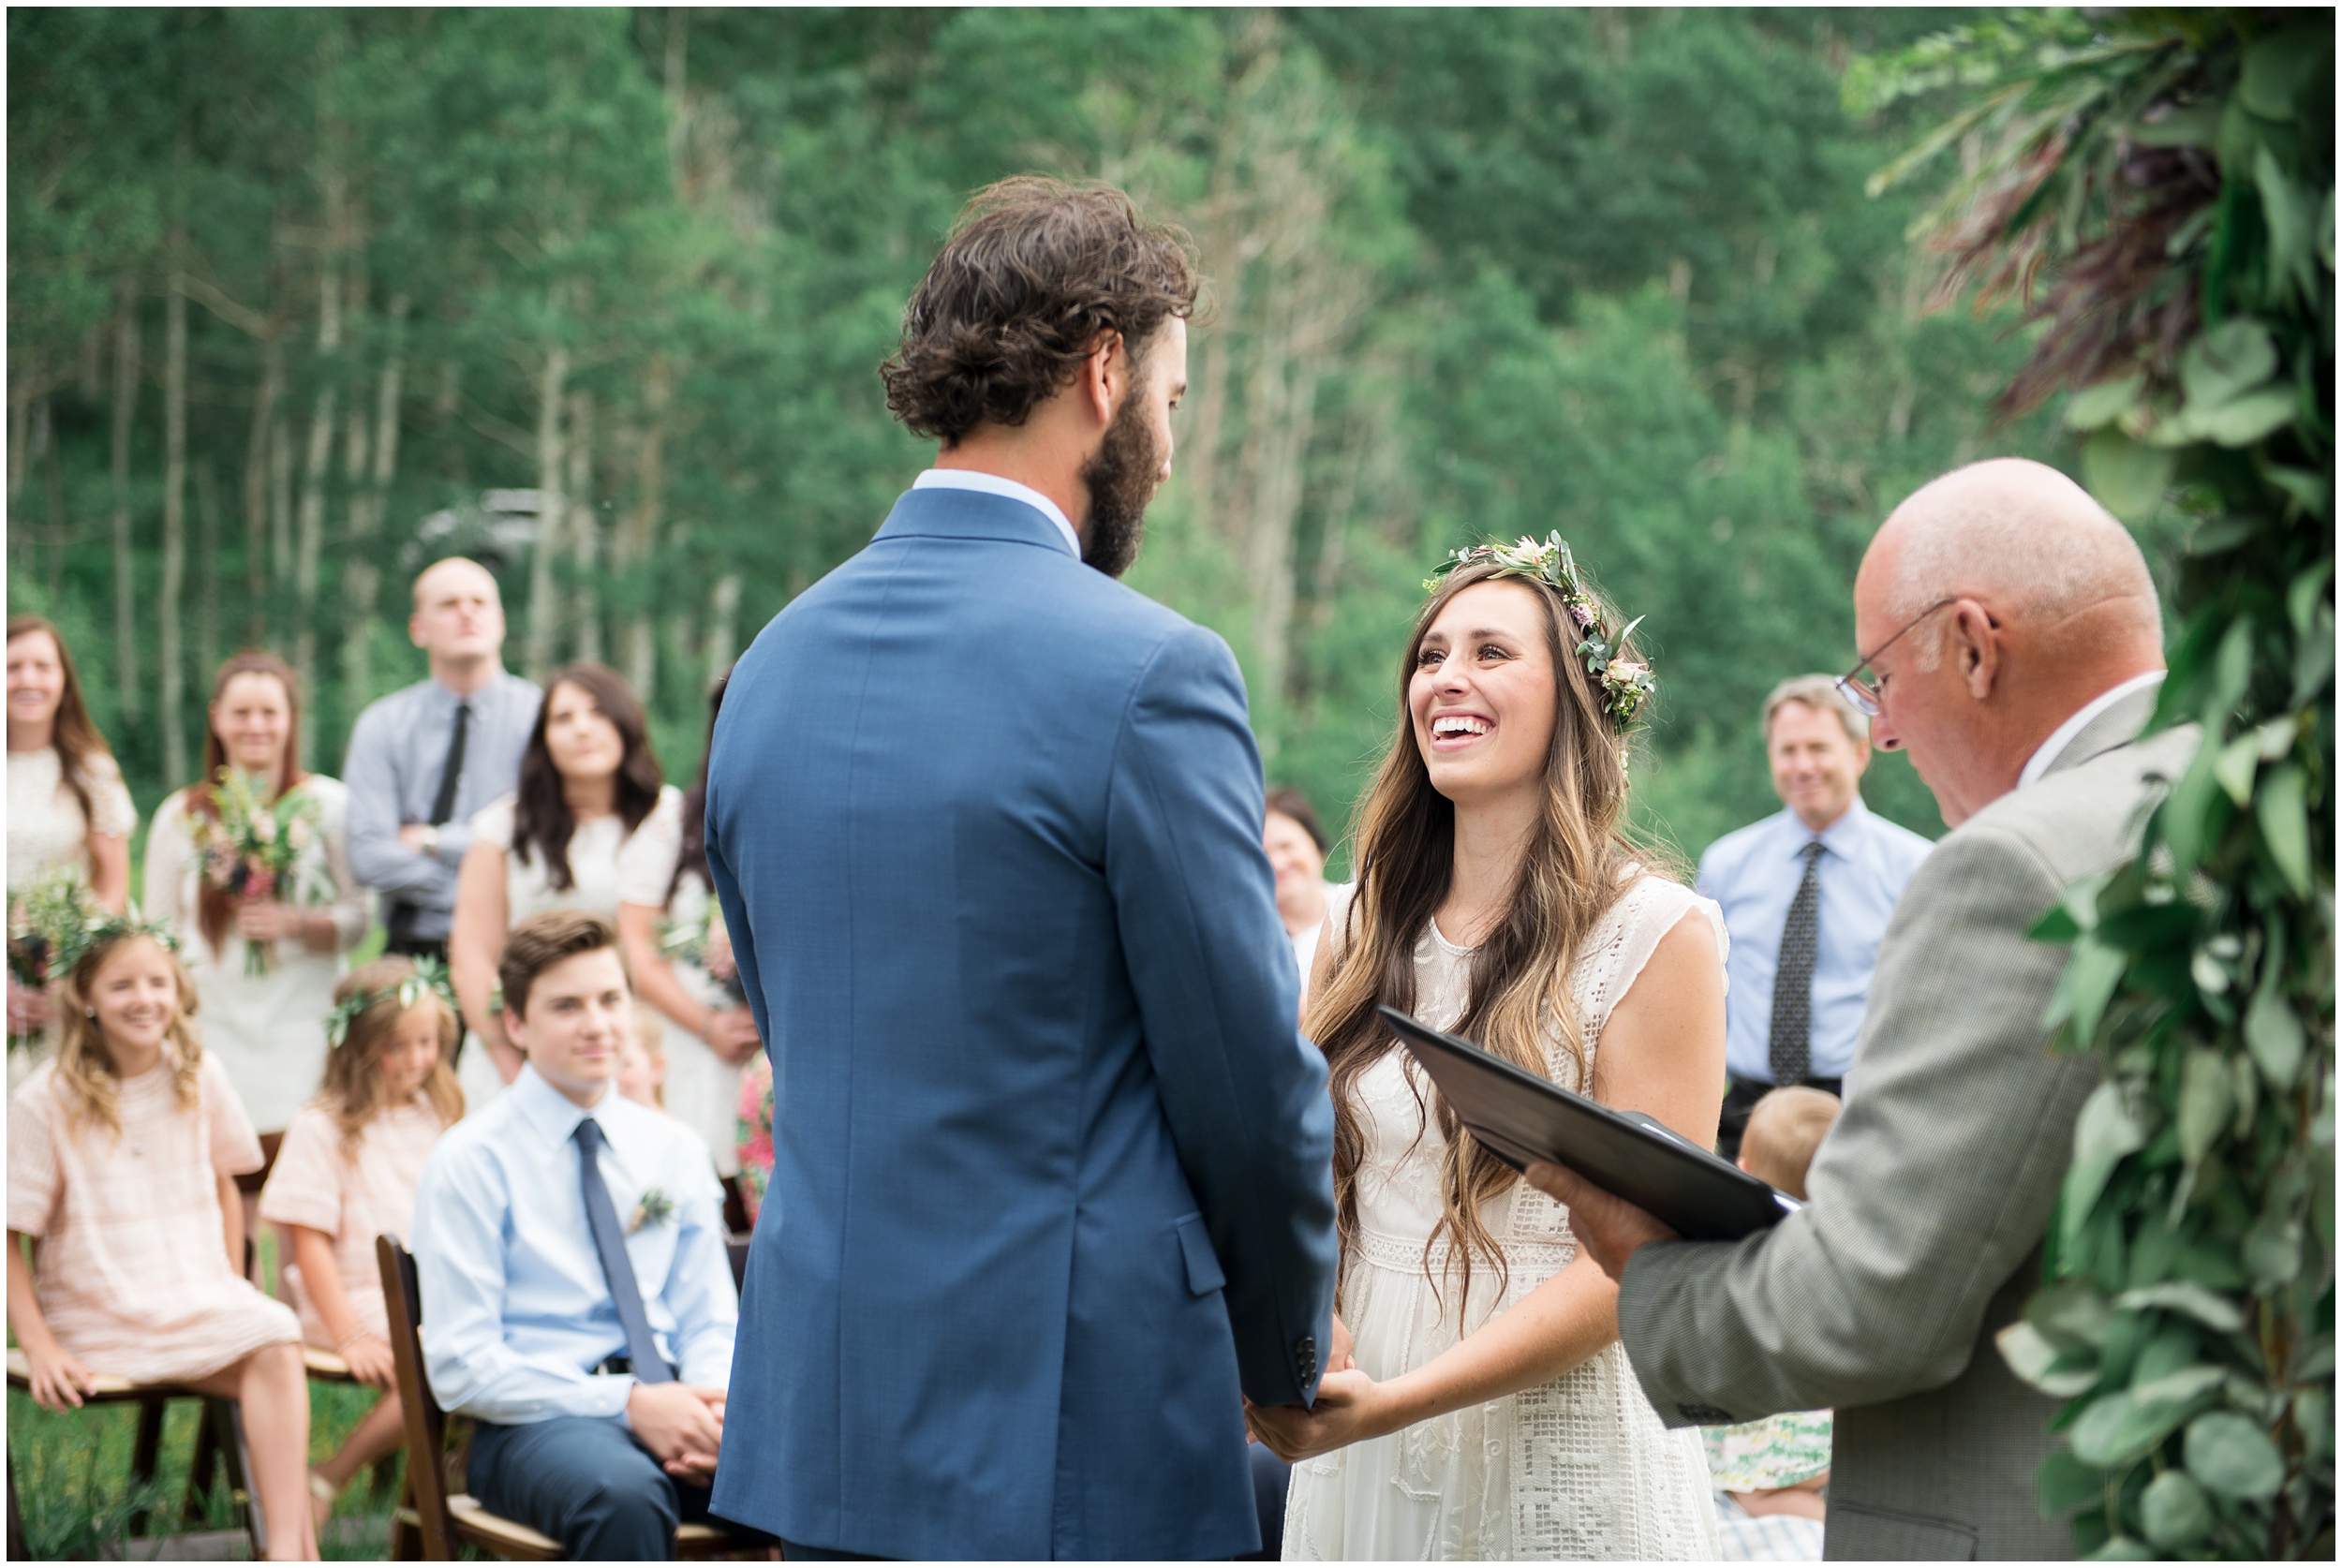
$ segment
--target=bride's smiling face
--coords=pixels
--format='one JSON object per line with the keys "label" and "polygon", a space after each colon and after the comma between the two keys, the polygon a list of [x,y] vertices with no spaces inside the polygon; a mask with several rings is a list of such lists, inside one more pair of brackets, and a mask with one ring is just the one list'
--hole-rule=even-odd
{"label": "bride's smiling face", "polygon": [[1534,587],[1496,578],[1463,589],[1445,604],[1419,643],[1408,695],[1411,726],[1434,790],[1460,806],[1471,804],[1542,784],[1554,734],[1558,692],[1546,612]]}

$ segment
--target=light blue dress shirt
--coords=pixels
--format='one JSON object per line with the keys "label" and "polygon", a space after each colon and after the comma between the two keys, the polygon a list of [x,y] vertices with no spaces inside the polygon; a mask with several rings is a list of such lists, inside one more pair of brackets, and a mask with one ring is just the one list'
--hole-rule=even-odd
{"label": "light blue dress shirt", "polygon": [[524,1424],[565,1415],[622,1416],[635,1379],[594,1370],[626,1347],[626,1337],[594,1245],[582,1196],[576,1125],[590,1113],[606,1139],[599,1166],[622,1222],[632,1223],[646,1192],[658,1188],[673,1202],[670,1216],[634,1227],[626,1243],[655,1339],[686,1384],[727,1386],[738,1312],[721,1219],[721,1193],[704,1145],[678,1121],[610,1090],[588,1114],[526,1065],[508,1091],[447,1132],[432,1152],[417,1188],[413,1222],[426,1374],[442,1407],[496,1424]]}
{"label": "light blue dress shirt", "polygon": [[[1853,1060],[1878,948],[1893,909],[1912,876],[1934,846],[1930,840],[1872,814],[1858,796],[1845,814],[1820,835],[1818,944],[1811,987],[1810,1075],[1842,1078]],[[1804,872],[1804,851],[1816,836],[1792,811],[1786,809],[1712,843],[1701,859],[1697,890],[1720,904],[1729,937],[1727,1067],[1732,1077],[1771,1084],[1770,1048],[1774,975],[1786,916]]]}
{"label": "light blue dress shirt", "polygon": [[[358,880],[382,895],[386,922],[391,903],[406,902],[417,908],[410,934],[419,939],[444,940],[450,932],[458,868],[471,839],[470,821],[478,810],[515,787],[522,754],[538,717],[542,694],[533,682],[501,672],[482,689],[466,698],[430,678],[375,701],[363,711],[351,732],[342,777],[348,792],[348,835],[349,860]],[[402,824],[428,822],[453,733],[457,707],[467,703],[474,710],[451,817],[440,828],[437,854],[426,856],[408,848],[397,836]]]}

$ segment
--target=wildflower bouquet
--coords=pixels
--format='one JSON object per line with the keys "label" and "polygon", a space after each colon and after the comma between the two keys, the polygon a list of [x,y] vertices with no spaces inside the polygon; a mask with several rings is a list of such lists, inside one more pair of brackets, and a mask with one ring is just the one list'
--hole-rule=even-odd
{"label": "wildflower bouquet", "polygon": [[73,939],[91,917],[99,913],[79,866],[69,863],[55,869],[26,888],[9,895],[7,959],[10,975],[22,986],[38,990],[64,969],[57,957],[73,945]]}
{"label": "wildflower bouquet", "polygon": [[[250,776],[224,767],[210,793],[217,815],[194,817],[192,823],[204,882],[247,903],[279,898],[293,902],[295,871],[319,833],[317,802],[304,791],[290,791],[272,805]],[[246,942],[245,973],[251,977],[265,974],[274,967],[274,943]]]}

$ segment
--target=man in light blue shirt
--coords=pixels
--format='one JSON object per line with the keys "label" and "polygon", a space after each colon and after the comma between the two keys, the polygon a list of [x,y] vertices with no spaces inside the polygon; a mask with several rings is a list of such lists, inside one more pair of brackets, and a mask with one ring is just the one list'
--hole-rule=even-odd
{"label": "man in light blue shirt", "polygon": [[633,1028],[632,999],[612,925],[596,915],[557,910],[525,920],[511,932],[499,969],[508,1030],[529,1059],[507,1092],[448,1132],[432,1153],[418,1188],[413,1221],[427,1376],[442,1406],[478,1420],[467,1472],[468,1490],[489,1510],[560,1540],[572,1560],[666,1560],[679,1522],[704,1519],[720,1442],[738,1305],[724,1243],[720,1192],[704,1148],[681,1123],[618,1095],[614,1087],[623,1044]]}
{"label": "man in light blue shirt", "polygon": [[1727,1066],[1729,1081],[1719,1134],[1719,1152],[1733,1159],[1755,1102],[1777,1085],[1807,1084],[1837,1094],[1853,1058],[1880,940],[1905,887],[1933,847],[1930,840],[1868,812],[1858,787],[1871,758],[1867,721],[1837,693],[1832,676],[1812,674],[1782,683],[1765,702],[1764,731],[1774,786],[1786,809],[1715,841],[1701,859],[1697,890],[1721,904],[1729,938]]}
{"label": "man in light blue shirt", "polygon": [[459,865],[469,845],[471,815],[515,786],[521,755],[542,703],[537,686],[504,670],[499,659],[506,626],[495,578],[470,559],[451,557],[431,565],[415,581],[408,635],[429,658],[430,678],[379,699],[364,708],[352,730],[342,776],[348,792],[348,833],[350,862],[358,880],[382,896],[389,952],[445,960]]}

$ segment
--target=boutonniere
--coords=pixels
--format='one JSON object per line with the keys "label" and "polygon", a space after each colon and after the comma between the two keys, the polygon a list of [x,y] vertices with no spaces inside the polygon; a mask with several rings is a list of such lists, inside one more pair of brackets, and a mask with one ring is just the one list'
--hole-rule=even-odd
{"label": "boutonniere", "polygon": [[660,1186],[653,1186],[645,1191],[628,1224],[628,1234],[631,1235],[646,1226],[656,1226],[666,1222],[674,1213],[675,1203]]}

